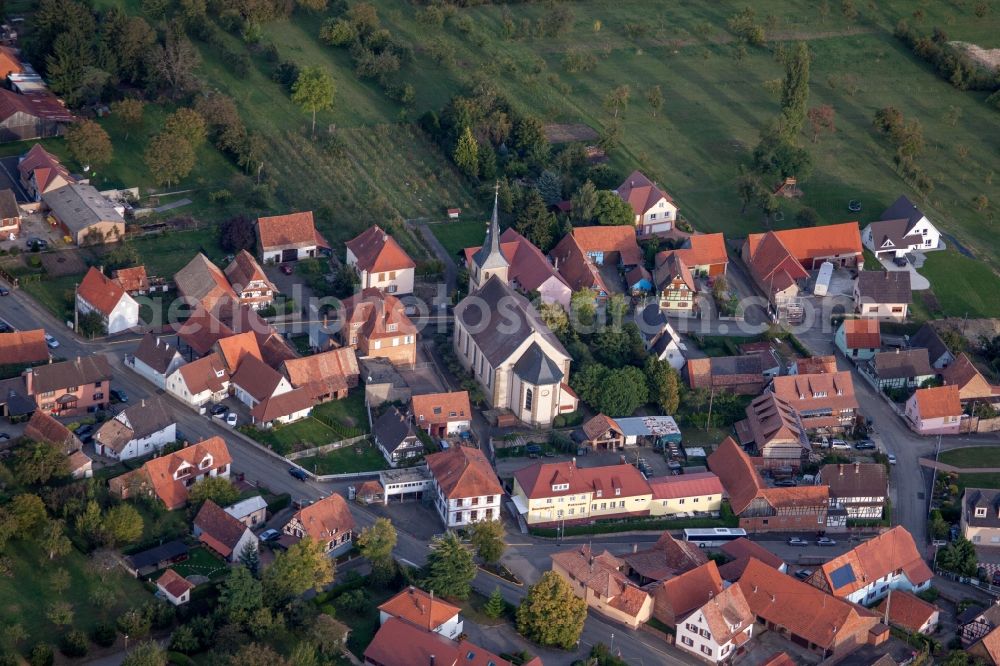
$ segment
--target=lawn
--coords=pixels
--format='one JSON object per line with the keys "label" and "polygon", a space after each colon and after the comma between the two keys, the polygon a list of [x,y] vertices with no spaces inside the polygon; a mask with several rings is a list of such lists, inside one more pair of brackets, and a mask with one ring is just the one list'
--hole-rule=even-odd
{"label": "lawn", "polygon": [[951,317],[991,318],[1000,316],[1000,277],[985,264],[965,256],[954,250],[927,253],[925,264],[918,272],[930,281],[931,287],[944,315]]}
{"label": "lawn", "polygon": [[245,433],[281,453],[296,451],[323,445],[365,434],[369,431],[363,392],[355,391],[342,400],[324,403],[314,408],[310,417],[294,423],[265,430],[248,427],[244,429]]}
{"label": "lawn", "polygon": [[968,447],[942,452],[938,458],[940,462],[958,467],[973,468],[1000,467],[1000,447],[986,446]]}
{"label": "lawn", "polygon": [[480,246],[484,240],[486,229],[486,219],[468,219],[460,222],[453,221],[436,224],[430,226],[431,231],[452,257],[458,261],[464,248]]}
{"label": "lawn", "polygon": [[381,453],[371,442],[366,440],[355,445],[349,446],[319,455],[296,459],[295,463],[312,472],[319,475],[349,473],[380,470],[389,467]]}
{"label": "lawn", "polygon": [[[201,575],[210,578],[214,578],[228,571],[228,565],[220,558],[203,547],[190,549],[188,559],[170,567],[182,576]],[[154,575],[159,576],[160,572]]]}
{"label": "lawn", "polygon": [[369,432],[369,425],[363,390],[357,389],[350,393],[346,398],[321,404],[313,409],[312,415],[328,424],[336,430],[341,431],[346,438]]}

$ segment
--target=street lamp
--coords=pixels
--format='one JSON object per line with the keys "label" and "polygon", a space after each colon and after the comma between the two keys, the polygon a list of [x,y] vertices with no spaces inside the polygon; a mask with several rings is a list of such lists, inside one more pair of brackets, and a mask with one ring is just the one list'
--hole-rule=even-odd
{"label": "street lamp", "polygon": [[125,645],[124,646],[125,652],[127,652],[128,646],[128,639],[129,637],[127,633],[124,636],[125,641]]}
{"label": "street lamp", "polygon": [[613,632],[610,635],[610,650],[609,650],[612,656],[613,656],[613,650],[614,638],[615,636]]}

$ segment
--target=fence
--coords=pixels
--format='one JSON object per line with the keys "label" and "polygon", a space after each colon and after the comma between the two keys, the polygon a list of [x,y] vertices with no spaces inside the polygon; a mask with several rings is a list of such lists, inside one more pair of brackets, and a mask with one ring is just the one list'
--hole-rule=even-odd
{"label": "fence", "polygon": [[369,435],[358,436],[323,445],[300,451],[290,453],[285,456],[288,460],[294,460],[324,453],[356,444],[367,439]]}

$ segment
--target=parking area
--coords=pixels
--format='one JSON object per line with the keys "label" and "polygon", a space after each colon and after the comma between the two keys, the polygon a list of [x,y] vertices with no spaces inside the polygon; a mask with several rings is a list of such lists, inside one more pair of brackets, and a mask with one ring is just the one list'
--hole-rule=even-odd
{"label": "parking area", "polygon": [[422,501],[406,501],[408,502],[391,503],[387,505],[375,504],[367,505],[366,509],[382,517],[389,518],[396,526],[402,526],[403,530],[418,539],[429,541],[432,537],[445,531],[444,526],[433,504]]}
{"label": "parking area", "polygon": [[67,246],[60,229],[51,225],[41,213],[32,213],[30,214],[22,214],[21,233],[12,241],[8,235],[0,239],[0,248],[9,251],[14,247],[23,252],[28,250],[28,239],[37,238],[44,240],[48,245],[48,249],[59,249]]}

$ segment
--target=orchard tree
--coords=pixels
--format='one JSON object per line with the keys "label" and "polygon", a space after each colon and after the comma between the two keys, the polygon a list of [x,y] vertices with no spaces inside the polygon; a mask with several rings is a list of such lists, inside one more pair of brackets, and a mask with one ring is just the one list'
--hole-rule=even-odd
{"label": "orchard tree", "polygon": [[292,86],[292,101],[306,111],[312,113],[312,136],[315,137],[316,114],[320,111],[332,109],[335,91],[335,84],[331,76],[318,66],[307,66],[301,70],[298,77]]}
{"label": "orchard tree", "polygon": [[272,606],[277,606],[304,593],[310,589],[318,590],[332,581],[334,576],[334,564],[332,559],[327,556],[322,543],[315,541],[309,536],[292,545],[287,551],[279,553],[271,566],[265,569],[262,579],[265,602]]}
{"label": "orchard tree", "polygon": [[546,571],[536,585],[532,586],[516,612],[517,631],[530,640],[544,646],[553,646],[568,650],[576,645],[582,633],[587,614],[587,606],[585,601],[575,595],[570,587],[556,572]]}
{"label": "orchard tree", "polygon": [[65,523],[61,520],[50,520],[46,524],[40,536],[39,543],[47,553],[50,560],[67,555],[72,549],[72,543],[65,534]]}
{"label": "orchard tree", "polygon": [[647,92],[647,101],[651,108],[653,117],[656,117],[663,105],[664,99],[660,85],[657,84],[652,86]]}
{"label": "orchard tree", "polygon": [[191,487],[188,493],[188,504],[196,511],[206,500],[211,500],[220,507],[228,506],[239,500],[240,492],[228,478],[219,476],[211,476],[198,482]]}
{"label": "orchard tree", "polygon": [[195,166],[196,158],[193,146],[186,141],[180,140],[172,134],[165,132],[153,138],[148,145],[144,153],[144,162],[158,185],[168,185],[175,184],[188,175]]}
{"label": "orchard tree", "polygon": [[635,214],[630,205],[615,193],[607,190],[600,190],[597,194],[594,210],[594,219],[599,225],[614,226],[629,226],[635,224]]}
{"label": "orchard tree", "polygon": [[582,223],[588,223],[593,219],[598,200],[596,187],[592,181],[586,180],[571,197],[571,213],[574,221]]}
{"label": "orchard tree", "polygon": [[195,110],[183,107],[178,109],[168,116],[165,121],[164,130],[169,133],[188,142],[193,148],[197,148],[205,141],[207,129],[205,119]]}
{"label": "orchard tree", "polygon": [[813,143],[818,141],[820,133],[826,131],[833,133],[836,131],[835,124],[835,112],[832,106],[827,104],[810,108],[807,114],[813,136]]}
{"label": "orchard tree", "polygon": [[618,118],[619,114],[627,108],[630,96],[630,88],[627,84],[623,84],[612,89],[605,98],[604,104],[607,109],[612,112],[614,118]]}
{"label": "orchard tree", "polygon": [[61,601],[57,601],[49,604],[46,611],[46,618],[53,624],[59,627],[67,626],[72,624],[74,614],[72,605],[67,602]]}
{"label": "orchard tree", "polygon": [[105,130],[98,124],[91,120],[83,120],[68,127],[65,132],[65,138],[69,152],[77,162],[84,165],[103,166],[111,162],[113,155],[113,148],[110,138]]}
{"label": "orchard tree", "polygon": [[425,586],[437,595],[455,599],[467,599],[470,593],[472,581],[477,573],[477,569],[471,553],[463,546],[456,533],[449,530],[444,536],[433,539],[431,543],[431,550],[427,558]]}
{"label": "orchard tree", "polygon": [[124,659],[121,663],[122,666],[167,666],[168,662],[168,658],[165,650],[156,641],[145,641],[138,644],[127,653]]}
{"label": "orchard tree", "polygon": [[29,441],[21,444],[15,451],[13,458],[13,467],[19,481],[28,484],[43,484],[54,478],[60,478],[66,476],[69,472],[68,459],[59,447],[49,442],[33,442]]}
{"label": "orchard tree", "polygon": [[369,560],[372,568],[372,575],[378,584],[386,584],[395,574],[395,562],[392,556],[392,552],[397,542],[397,531],[388,518],[378,518],[371,527],[364,528],[356,541],[362,556]]}
{"label": "orchard tree", "polygon": [[140,513],[132,505],[125,503],[118,503],[106,512],[102,520],[101,532],[107,545],[113,547],[119,545],[133,543],[139,540],[143,532],[144,522]]}
{"label": "orchard tree", "polygon": [[478,555],[483,562],[490,565],[496,565],[500,560],[506,547],[505,538],[505,530],[501,520],[482,520],[472,524],[470,528],[470,541],[476,549]]}
{"label": "orchard tree", "polygon": [[25,536],[43,524],[47,517],[44,503],[38,495],[24,493],[16,496],[7,506],[7,518],[9,518],[9,528],[13,530],[16,536]]}
{"label": "orchard tree", "polygon": [[144,102],[138,99],[132,98],[127,98],[113,102],[110,107],[113,116],[117,116],[120,120],[122,125],[126,129],[125,140],[127,141],[130,132],[142,126],[145,106]]}

